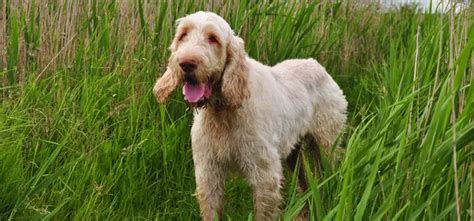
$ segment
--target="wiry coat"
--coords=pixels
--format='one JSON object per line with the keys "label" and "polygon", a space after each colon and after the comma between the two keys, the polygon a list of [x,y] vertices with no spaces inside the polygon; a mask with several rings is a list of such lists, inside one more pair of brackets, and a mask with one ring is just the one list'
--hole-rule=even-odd
{"label": "wiry coat", "polygon": [[[320,64],[313,59],[301,59],[287,60],[271,67],[262,64],[250,58],[245,54],[243,41],[234,35],[228,24],[217,15],[207,12],[199,12],[181,19],[180,25],[186,22],[202,24],[210,23],[223,33],[217,33],[222,41],[220,48],[211,49],[209,53],[225,52],[224,62],[218,62],[223,66],[208,63],[207,52],[197,56],[205,56],[198,62],[203,68],[196,71],[197,78],[212,85],[215,92],[204,107],[194,109],[194,120],[191,131],[193,156],[198,198],[204,220],[213,220],[215,214],[222,216],[225,177],[229,169],[239,170],[253,188],[255,213],[256,220],[270,220],[276,217],[281,199],[280,190],[282,183],[282,163],[288,156],[301,137],[310,134],[318,145],[327,148],[332,146],[345,124],[347,103],[342,92],[335,82]],[[165,74],[155,85],[154,92],[161,103],[181,81],[183,72],[176,67],[172,68],[179,59],[172,58]],[[185,58],[187,53],[195,54],[195,52],[174,48],[179,42],[175,41],[172,46],[172,57],[181,53]],[[199,41],[198,35],[194,35],[191,40]],[[202,32],[202,28],[194,27],[197,32]]]}

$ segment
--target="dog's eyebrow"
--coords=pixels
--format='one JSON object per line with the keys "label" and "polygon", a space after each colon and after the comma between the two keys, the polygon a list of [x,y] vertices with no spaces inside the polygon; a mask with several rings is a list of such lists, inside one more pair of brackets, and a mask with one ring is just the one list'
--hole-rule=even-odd
{"label": "dog's eyebrow", "polygon": [[181,25],[178,28],[176,33],[175,34],[175,38],[174,36],[175,41],[179,41],[182,35],[187,33],[193,29],[194,28],[194,24],[189,24],[189,23],[187,24],[185,23]]}
{"label": "dog's eyebrow", "polygon": [[215,36],[219,40],[221,40],[221,36],[219,31],[215,26],[210,24],[205,24],[203,28],[203,32],[207,34],[211,34]]}
{"label": "dog's eyebrow", "polygon": [[184,30],[188,31],[196,26],[195,25],[195,24],[189,21],[185,20],[184,20],[182,21],[181,21],[178,27],[179,30]]}
{"label": "dog's eyebrow", "polygon": [[202,29],[205,31],[209,31],[208,32],[210,31],[218,33],[219,32],[219,28],[218,30],[215,25],[211,24],[205,24]]}

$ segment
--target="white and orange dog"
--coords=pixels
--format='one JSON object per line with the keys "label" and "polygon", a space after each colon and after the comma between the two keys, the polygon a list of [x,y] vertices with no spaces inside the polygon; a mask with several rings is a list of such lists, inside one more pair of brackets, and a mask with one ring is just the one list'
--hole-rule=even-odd
{"label": "white and orange dog", "polygon": [[295,157],[294,150],[302,137],[310,137],[316,146],[328,148],[333,145],[345,124],[347,103],[341,90],[336,83],[319,63],[313,59],[297,59],[284,61],[272,67],[262,64],[247,56],[242,39],[236,36],[230,26],[222,17],[210,12],[198,12],[177,20],[177,32],[170,47],[171,53],[167,70],[154,86],[153,92],[161,104],[179,85],[183,85],[184,98],[189,105],[195,108],[193,125],[191,131],[193,156],[198,199],[203,220],[211,220],[222,217],[224,193],[224,181],[229,170],[239,171],[248,181],[253,188],[254,206],[256,220],[271,220],[277,217],[281,199],[280,190],[282,183],[282,163],[288,161],[294,168]]}

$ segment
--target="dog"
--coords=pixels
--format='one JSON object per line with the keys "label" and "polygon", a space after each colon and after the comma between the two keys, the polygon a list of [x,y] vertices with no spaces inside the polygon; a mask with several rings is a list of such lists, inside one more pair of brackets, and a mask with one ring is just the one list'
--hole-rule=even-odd
{"label": "dog", "polygon": [[293,59],[284,61],[272,67],[263,64],[251,58],[246,54],[243,40],[235,35],[229,24],[221,17],[211,12],[197,12],[177,20],[177,31],[170,47],[171,53],[166,71],[156,82],[153,92],[159,103],[163,103],[179,84],[183,86],[183,94],[186,102],[194,111],[194,118],[191,130],[191,140],[197,190],[197,196],[203,220],[214,220],[223,216],[224,184],[229,169],[239,171],[253,188],[255,220],[271,220],[277,218],[282,197],[280,193],[283,177],[283,165],[286,160],[294,169],[299,142],[304,137],[309,137],[314,143],[311,148],[331,148],[345,126],[347,102],[341,89],[321,65],[313,59]]}

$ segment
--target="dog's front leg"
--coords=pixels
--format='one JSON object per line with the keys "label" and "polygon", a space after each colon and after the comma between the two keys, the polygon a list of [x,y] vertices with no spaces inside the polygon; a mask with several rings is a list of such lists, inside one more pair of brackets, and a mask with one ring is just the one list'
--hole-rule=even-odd
{"label": "dog's front leg", "polygon": [[246,174],[247,178],[253,189],[253,197],[255,217],[256,221],[273,220],[277,217],[281,200],[281,196],[280,192],[282,179],[283,177],[280,159],[277,159],[266,162],[262,159],[255,159],[248,161]]}
{"label": "dog's front leg", "polygon": [[224,190],[225,172],[223,167],[219,165],[214,161],[210,159],[199,159],[194,160],[195,167],[195,171],[197,190],[197,196],[200,207],[202,219],[206,221],[211,221],[215,220],[216,216],[220,221],[222,218],[222,214],[224,199]]}

